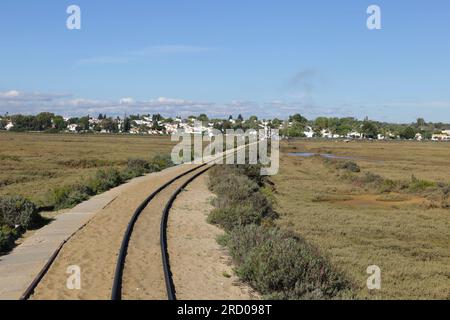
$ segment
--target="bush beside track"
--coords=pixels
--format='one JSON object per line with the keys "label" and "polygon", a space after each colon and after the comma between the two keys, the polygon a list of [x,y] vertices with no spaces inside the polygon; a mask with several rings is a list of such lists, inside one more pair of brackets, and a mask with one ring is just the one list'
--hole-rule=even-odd
{"label": "bush beside track", "polygon": [[209,189],[218,196],[212,201],[215,208],[208,217],[209,222],[225,229],[226,234],[219,239],[220,243],[227,247],[236,265],[236,273],[244,281],[248,283],[267,299],[335,299],[351,297],[352,285],[343,274],[334,268],[327,259],[323,257],[319,251],[296,234],[285,231],[276,226],[275,222],[277,215],[273,208],[272,191],[263,177],[259,175],[260,166],[240,165],[223,165],[212,168],[209,174]]}

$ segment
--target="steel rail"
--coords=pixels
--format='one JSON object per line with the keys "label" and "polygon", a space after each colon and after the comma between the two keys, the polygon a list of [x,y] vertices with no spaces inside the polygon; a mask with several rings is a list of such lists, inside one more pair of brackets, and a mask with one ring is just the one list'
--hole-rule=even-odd
{"label": "steel rail", "polygon": [[123,272],[125,264],[128,247],[134,227],[138,219],[142,212],[155,197],[174,182],[206,165],[206,163],[200,165],[181,174],[175,177],[160,187],[146,198],[136,210],[131,219],[129,223],[123,238],[118,257],[116,265],[111,295],[111,300],[121,300],[122,294],[122,282]]}
{"label": "steel rail", "polygon": [[212,167],[207,167],[206,169],[202,170],[191,177],[180,187],[173,193],[171,197],[167,203],[163,213],[161,224],[160,237],[160,243],[161,247],[162,259],[164,274],[165,281],[168,300],[176,300],[176,292],[170,267],[168,248],[167,239],[167,227],[170,210],[174,202],[180,193],[191,183],[197,178],[201,175],[207,171]]}

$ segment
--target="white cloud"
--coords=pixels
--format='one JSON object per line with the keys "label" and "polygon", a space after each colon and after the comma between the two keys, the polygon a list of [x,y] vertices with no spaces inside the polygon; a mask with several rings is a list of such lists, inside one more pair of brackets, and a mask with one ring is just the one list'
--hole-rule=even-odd
{"label": "white cloud", "polygon": [[17,98],[20,94],[19,92],[15,90],[12,90],[7,92],[1,93],[0,94],[0,98],[6,98],[4,99],[9,98],[7,99],[13,98]]}
{"label": "white cloud", "polygon": [[133,98],[127,97],[128,98],[123,98],[119,100],[119,103],[122,104],[133,104],[135,102]]}
{"label": "white cloud", "polygon": [[79,60],[78,64],[82,65],[99,64],[123,64],[128,63],[139,58],[150,56],[161,55],[188,54],[194,54],[207,52],[214,50],[211,48],[199,46],[177,45],[159,45],[157,46],[151,46],[138,50],[126,52],[119,53],[111,55],[99,56],[90,57]]}
{"label": "white cloud", "polygon": [[[166,97],[161,97],[145,100],[139,100],[132,97],[125,97],[115,101],[88,99],[81,97],[74,97],[68,94],[56,94],[28,93],[15,90],[10,91],[0,92],[0,114],[8,112],[12,114],[34,114],[46,111],[66,116],[79,116],[88,114],[93,115],[100,113],[106,113],[111,116],[121,116],[125,113],[130,114],[149,114],[160,113],[166,116],[180,116],[185,117],[205,113],[212,117],[222,118],[231,115],[236,116],[241,113],[244,117],[256,115],[260,118],[271,118],[276,117],[284,119],[295,113],[299,113],[311,120],[319,116],[339,117],[352,116],[360,118],[367,115],[374,119],[387,119],[391,121],[408,121],[416,117],[424,117],[432,121],[449,121],[440,117],[437,120],[433,113],[442,114],[443,109],[450,108],[450,101],[422,101],[413,103],[401,102],[392,102],[375,106],[360,104],[344,104],[333,106],[316,105],[314,103],[296,100],[292,101],[275,100],[268,102],[261,102],[234,100],[228,103],[222,103],[206,101],[197,101],[186,99]],[[408,107],[409,113],[403,111]]]}
{"label": "white cloud", "polygon": [[[166,116],[181,116],[186,117],[193,114],[205,113],[212,117],[225,117],[241,114],[246,117],[256,115],[262,118],[269,118],[273,117],[286,118],[289,114],[300,113],[307,115],[324,115],[324,109],[298,102],[275,101],[264,103],[236,100],[226,103],[209,102],[167,97],[159,97],[147,100],[137,100],[132,97],[125,97],[116,101],[88,99],[80,97],[72,97],[72,95],[25,93],[13,90],[5,92],[0,92],[0,113],[13,113],[34,114],[45,111],[52,112],[66,116],[79,116],[89,114],[106,113],[110,116],[136,113],[143,114],[161,113]],[[326,112],[337,116],[334,110],[330,110]]]}
{"label": "white cloud", "polygon": [[51,101],[59,99],[66,98],[70,96],[69,94],[59,94],[33,93],[26,93],[15,90],[11,90],[4,92],[0,92],[0,101],[4,103],[6,102],[25,101]]}

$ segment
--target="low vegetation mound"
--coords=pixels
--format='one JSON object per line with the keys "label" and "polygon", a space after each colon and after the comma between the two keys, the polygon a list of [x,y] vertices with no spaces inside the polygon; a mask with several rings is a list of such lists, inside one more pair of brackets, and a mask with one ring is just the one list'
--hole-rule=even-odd
{"label": "low vegetation mound", "polygon": [[90,198],[91,196],[105,192],[124,183],[129,180],[142,175],[153,172],[158,172],[173,165],[169,156],[157,156],[149,161],[142,159],[129,159],[125,168],[121,170],[114,167],[103,169],[99,169],[94,177],[83,183],[79,183],[65,186],[53,189],[49,197],[51,206],[58,210],[72,207]]}
{"label": "low vegetation mound", "polygon": [[4,253],[8,252],[14,247],[16,239],[20,236],[20,233],[17,229],[4,225],[0,227],[0,254],[4,254]]}
{"label": "low vegetation mound", "polygon": [[329,299],[338,297],[348,290],[350,283],[335,270],[325,258],[321,257],[318,251],[299,237],[289,232],[284,231],[277,227],[265,227],[254,225],[236,227],[229,235],[226,241],[232,256],[238,265],[236,270],[237,274],[269,299],[281,299],[285,300],[300,299]]}
{"label": "low vegetation mound", "polygon": [[0,254],[10,250],[14,247],[15,241],[24,231],[33,227],[39,220],[39,216],[35,205],[25,198],[17,196],[0,197]]}
{"label": "low vegetation mound", "polygon": [[6,225],[12,227],[18,226],[27,229],[31,227],[36,220],[38,215],[37,212],[36,207],[33,203],[26,199],[20,196],[14,196],[10,197],[0,197],[0,225]]}
{"label": "low vegetation mound", "polygon": [[355,162],[351,161],[346,161],[344,162],[338,162],[336,166],[337,169],[346,170],[352,172],[360,172],[361,170],[359,166]]}

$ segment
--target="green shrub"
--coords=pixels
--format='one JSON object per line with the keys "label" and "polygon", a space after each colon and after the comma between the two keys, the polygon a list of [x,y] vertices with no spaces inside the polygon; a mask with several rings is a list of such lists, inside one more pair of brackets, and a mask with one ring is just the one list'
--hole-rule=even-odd
{"label": "green shrub", "polygon": [[231,254],[238,266],[236,270],[237,274],[269,299],[329,299],[339,297],[343,292],[347,292],[350,288],[350,282],[340,273],[333,269],[328,261],[320,255],[318,251],[303,240],[290,233],[277,228],[267,228],[249,225],[235,228],[230,234],[227,243]]}
{"label": "green shrub", "polygon": [[240,175],[245,176],[254,182],[259,186],[262,186],[264,181],[264,177],[260,175],[261,165],[217,165],[210,170],[209,175],[211,179],[215,183],[220,182],[223,177],[231,174],[236,175]]}
{"label": "green shrub", "polygon": [[216,224],[228,231],[239,225],[256,224],[260,224],[264,218],[270,218],[275,216],[270,200],[259,190],[259,186],[246,176],[233,173],[229,173],[219,177],[215,176],[210,178],[209,185],[211,189],[218,196],[212,201],[216,209],[212,211],[208,219],[210,223]]}
{"label": "green shrub", "polygon": [[224,174],[223,176],[212,178],[210,178],[209,183],[210,188],[213,192],[217,194],[219,199],[225,199],[232,202],[236,202],[244,200],[248,198],[253,194],[258,191],[259,188],[258,185],[245,176],[241,175],[231,174]]}
{"label": "green shrub", "polygon": [[352,161],[348,161],[344,162],[339,162],[336,164],[336,168],[341,170],[345,170],[356,173],[361,172],[361,171],[360,167],[354,162]]}
{"label": "green shrub", "polygon": [[20,196],[14,196],[10,197],[0,197],[0,225],[6,225],[11,227],[18,226],[27,229],[31,227],[35,223],[38,218],[37,210],[35,204],[28,200]]}
{"label": "green shrub", "polygon": [[124,182],[124,178],[119,170],[115,168],[111,168],[107,169],[98,170],[94,179],[90,181],[89,186],[95,193],[99,194],[109,190],[114,187],[118,186]]}
{"label": "green shrub", "polygon": [[382,193],[387,193],[392,192],[398,188],[398,183],[390,179],[384,179],[379,188],[379,191]]}
{"label": "green shrub", "polygon": [[375,174],[371,172],[366,172],[366,173],[362,179],[362,180],[365,184],[369,184],[380,185],[384,182],[384,178],[381,176],[377,174]]}
{"label": "green shrub", "polygon": [[94,190],[90,187],[86,185],[80,184],[66,186],[54,189],[52,195],[52,201],[54,209],[58,210],[67,208],[71,208],[80,203],[88,199],[95,194]]}
{"label": "green shrub", "polygon": [[131,171],[134,175],[135,177],[140,176],[148,172],[149,172],[150,167],[149,163],[145,160],[141,159],[129,159],[127,163],[127,170]]}
{"label": "green shrub", "polygon": [[263,202],[259,199],[254,198],[238,204],[237,203],[224,207],[214,209],[208,217],[208,221],[213,224],[219,225],[227,231],[230,231],[234,228],[242,225],[257,224],[257,225],[261,224],[264,219],[269,218],[275,215],[271,209],[270,205],[267,204],[266,200]]}
{"label": "green shrub", "polygon": [[174,165],[171,159],[171,155],[156,155],[149,163],[149,168],[150,172],[158,172],[170,167]]}
{"label": "green shrub", "polygon": [[19,233],[16,229],[6,226],[0,226],[0,253],[4,253],[8,252],[13,248],[15,244],[15,240],[19,237]]}
{"label": "green shrub", "polygon": [[271,204],[276,204],[277,202],[275,194],[275,190],[273,187],[269,186],[263,186],[260,190],[261,193],[269,200]]}
{"label": "green shrub", "polygon": [[262,166],[259,164],[255,165],[236,165],[234,169],[237,174],[241,174],[246,176],[260,186],[262,186],[264,181],[264,176],[261,175],[261,170]]}
{"label": "green shrub", "polygon": [[408,191],[411,192],[418,192],[423,191],[429,188],[433,188],[437,186],[438,185],[434,182],[429,181],[416,178],[414,175],[412,175],[411,180],[411,181],[408,186]]}

